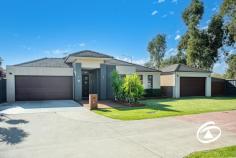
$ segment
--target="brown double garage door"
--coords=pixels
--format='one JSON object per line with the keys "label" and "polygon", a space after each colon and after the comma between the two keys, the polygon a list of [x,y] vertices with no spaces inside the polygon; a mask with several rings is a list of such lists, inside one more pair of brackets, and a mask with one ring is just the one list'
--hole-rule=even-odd
{"label": "brown double garage door", "polygon": [[22,101],[51,100],[65,100],[72,99],[73,97],[73,84],[72,77],[68,76],[15,76],[15,95],[16,101]]}
{"label": "brown double garage door", "polygon": [[205,82],[206,78],[204,77],[181,77],[180,80],[180,95],[181,97],[190,96],[205,96]]}

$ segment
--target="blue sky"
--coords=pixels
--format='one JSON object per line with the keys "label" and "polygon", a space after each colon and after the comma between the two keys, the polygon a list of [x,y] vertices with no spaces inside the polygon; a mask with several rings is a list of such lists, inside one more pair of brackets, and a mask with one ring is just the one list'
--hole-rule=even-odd
{"label": "blue sky", "polygon": [[[163,33],[167,35],[167,41],[168,47],[166,57],[176,53],[176,48],[180,36],[185,32],[186,28],[181,17],[183,10],[190,4],[190,0],[97,0],[42,0],[38,1],[32,0],[1,0],[0,5],[0,55],[4,60],[4,65],[10,65],[44,57],[61,57],[68,53],[88,49],[97,51],[109,54],[128,61],[132,56],[133,62],[142,64],[148,60],[147,44],[157,33]],[[218,10],[222,0],[204,0],[205,10],[204,16],[199,27],[206,28],[208,20]],[[215,65],[214,72],[223,72],[226,65],[222,62]]]}

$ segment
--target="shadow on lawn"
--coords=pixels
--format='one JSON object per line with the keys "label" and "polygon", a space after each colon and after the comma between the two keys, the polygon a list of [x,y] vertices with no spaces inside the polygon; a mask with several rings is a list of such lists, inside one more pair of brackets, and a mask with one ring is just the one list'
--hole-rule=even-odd
{"label": "shadow on lawn", "polygon": [[[154,103],[156,104],[149,104],[144,106],[138,107],[132,107],[112,108],[117,110],[120,111],[128,111],[137,110],[148,109],[158,111],[162,111],[177,112],[182,112],[177,110],[171,109],[172,106],[164,104]],[[98,109],[98,111],[107,112],[111,112],[113,111],[109,108],[105,109]]]}
{"label": "shadow on lawn", "polygon": [[218,100],[229,100],[236,99],[236,96],[226,96],[224,97],[212,97],[209,99]]}
{"label": "shadow on lawn", "polygon": [[172,102],[184,100],[185,101],[189,101],[200,100],[198,99],[203,100],[229,100],[236,99],[236,96],[226,96],[210,97],[204,97],[198,96],[194,96],[192,97],[182,97],[177,99],[175,98],[170,98],[158,99],[142,100],[139,102],[146,104],[154,104],[166,102]]}

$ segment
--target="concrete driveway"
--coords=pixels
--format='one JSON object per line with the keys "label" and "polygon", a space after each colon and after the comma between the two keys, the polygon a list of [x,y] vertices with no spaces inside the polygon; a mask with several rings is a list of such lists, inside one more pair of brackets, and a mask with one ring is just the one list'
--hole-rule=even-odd
{"label": "concrete driveway", "polygon": [[77,103],[72,100],[51,100],[49,101],[20,101],[12,103],[6,103],[1,106],[1,103],[0,106],[0,113],[9,114],[17,114],[32,113],[49,112],[53,112],[64,111],[74,109],[81,109],[81,105]]}
{"label": "concrete driveway", "polygon": [[[91,112],[84,108],[78,105],[64,110],[29,113],[9,114],[0,117],[0,158],[43,158],[53,158],[51,157],[62,158],[66,157],[75,158],[121,158],[142,158],[146,157],[151,158],[157,158],[161,157],[174,158],[182,157],[191,152],[198,150],[202,150],[215,148],[223,146],[236,145],[236,133],[223,126],[222,122],[218,122],[216,118],[223,113],[211,113],[209,118],[205,117],[209,114],[193,115],[202,118],[207,118],[200,121],[193,121],[192,116],[175,117],[134,121],[121,121],[109,119]],[[222,135],[220,139],[213,143],[209,144],[202,144],[196,140],[196,132],[199,126],[206,121],[214,121],[214,118],[218,126],[222,128]],[[235,121],[236,111],[232,111],[224,114],[225,115],[229,114],[231,119],[228,119],[229,123]]]}

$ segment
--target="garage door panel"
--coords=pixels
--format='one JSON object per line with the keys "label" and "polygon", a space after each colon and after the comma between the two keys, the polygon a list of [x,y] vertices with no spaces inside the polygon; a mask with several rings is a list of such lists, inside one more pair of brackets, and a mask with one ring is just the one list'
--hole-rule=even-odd
{"label": "garage door panel", "polygon": [[48,100],[67,99],[72,99],[73,95],[72,91],[73,87],[72,81],[72,77],[67,77],[63,76],[59,77],[51,76],[16,76],[15,80],[16,84],[16,92],[15,90],[16,96],[16,100],[20,101],[27,100]]}
{"label": "garage door panel", "polygon": [[180,95],[181,97],[188,96],[205,96],[205,78],[203,77],[181,77],[180,80]]}

